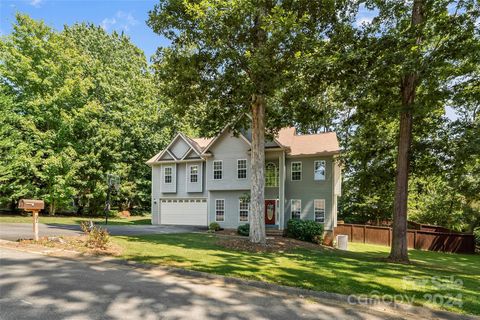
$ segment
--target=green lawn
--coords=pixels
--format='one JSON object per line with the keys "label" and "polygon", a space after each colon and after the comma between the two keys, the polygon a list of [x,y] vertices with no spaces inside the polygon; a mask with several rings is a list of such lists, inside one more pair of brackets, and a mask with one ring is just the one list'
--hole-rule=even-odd
{"label": "green lawn", "polygon": [[[264,281],[322,291],[335,292],[343,294],[372,295],[393,295],[398,294],[407,295],[409,299],[414,298],[414,303],[448,310],[460,313],[480,314],[480,256],[430,252],[410,250],[411,265],[402,265],[386,263],[384,259],[390,248],[381,246],[349,243],[349,252],[330,249],[308,250],[298,250],[287,253],[252,253],[225,249],[216,244],[216,236],[205,234],[178,234],[173,235],[126,236],[114,237],[114,242],[124,248],[123,258],[140,262],[172,266],[218,274]],[[452,276],[457,280],[463,281],[461,286],[445,288],[445,284],[453,284],[442,279]],[[433,281],[444,281],[444,287],[433,285],[431,276],[440,277]],[[412,277],[416,282],[402,280],[404,276]],[[433,297],[434,303],[428,302],[430,293]],[[448,301],[449,295],[455,297]],[[464,306],[458,306],[459,301]]]}
{"label": "green lawn", "polygon": [[[39,216],[39,223],[52,224],[80,224],[80,222],[85,221],[91,220],[98,224],[104,224],[106,219],[97,217],[93,218],[86,217],[46,216]],[[151,219],[149,214],[144,216],[132,216],[129,218],[109,217],[108,222],[109,225],[140,225],[151,224]],[[11,215],[0,215],[0,223],[32,223],[32,217],[27,216]]]}

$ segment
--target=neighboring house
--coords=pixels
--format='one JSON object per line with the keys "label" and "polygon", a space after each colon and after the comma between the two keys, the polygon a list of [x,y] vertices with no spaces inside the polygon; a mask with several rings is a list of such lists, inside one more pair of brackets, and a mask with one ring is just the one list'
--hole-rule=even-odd
{"label": "neighboring house", "polygon": [[[250,213],[248,200],[251,186],[250,171],[250,158],[251,136],[249,131],[234,135],[227,127],[219,135],[212,139],[190,138],[180,132],[166,148],[147,162],[152,168],[152,224],[193,225],[205,226],[214,221],[224,228],[235,228],[242,224],[248,223]],[[335,159],[340,150],[335,132],[307,135],[297,135],[294,128],[286,128],[281,130],[274,141],[265,141],[265,226],[282,230],[286,227],[287,221],[293,218],[313,220],[324,224],[326,231],[331,231],[337,225],[337,198],[341,192],[341,173],[339,165]]]}

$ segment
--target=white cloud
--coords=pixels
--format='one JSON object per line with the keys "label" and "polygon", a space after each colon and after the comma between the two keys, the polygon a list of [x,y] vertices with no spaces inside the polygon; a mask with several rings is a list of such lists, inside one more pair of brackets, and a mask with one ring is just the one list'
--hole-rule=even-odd
{"label": "white cloud", "polygon": [[30,2],[30,6],[31,5],[35,7],[39,7],[43,0],[31,0]]}
{"label": "white cloud", "polygon": [[108,31],[112,29],[122,30],[125,31],[129,31],[131,27],[137,24],[138,24],[138,22],[133,16],[131,13],[127,13],[122,11],[117,11],[117,12],[114,17],[102,19],[101,26],[104,30]]}
{"label": "white cloud", "polygon": [[106,18],[102,20],[101,25],[102,28],[107,31],[110,27],[115,25],[117,21],[116,20],[115,18]]}

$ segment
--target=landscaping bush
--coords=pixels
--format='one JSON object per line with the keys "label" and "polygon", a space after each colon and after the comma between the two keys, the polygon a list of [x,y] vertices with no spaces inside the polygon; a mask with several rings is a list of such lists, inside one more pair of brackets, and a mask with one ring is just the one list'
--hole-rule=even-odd
{"label": "landscaping bush", "polygon": [[250,227],[248,223],[247,224],[241,225],[238,227],[237,231],[239,235],[245,236],[249,236],[249,231]]}
{"label": "landscaping bush", "polygon": [[480,227],[478,227],[474,229],[475,243],[477,247],[480,247]]}
{"label": "landscaping bush", "polygon": [[318,223],[314,221],[309,220],[289,219],[287,226],[287,236],[293,238],[304,241],[318,243],[322,237],[323,233],[323,224]]}
{"label": "landscaping bush", "polygon": [[209,229],[211,231],[217,231],[221,230],[221,229],[220,225],[216,222],[212,222],[211,224],[210,222]]}
{"label": "landscaping bush", "polygon": [[86,246],[90,248],[97,249],[106,249],[109,243],[109,235],[108,231],[104,228],[97,226],[93,225],[90,220],[90,222],[82,222],[80,226],[86,235],[87,235]]}

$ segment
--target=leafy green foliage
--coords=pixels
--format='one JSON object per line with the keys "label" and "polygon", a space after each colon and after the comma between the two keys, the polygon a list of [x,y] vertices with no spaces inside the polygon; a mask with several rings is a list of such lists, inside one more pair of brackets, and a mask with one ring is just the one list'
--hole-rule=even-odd
{"label": "leafy green foliage", "polygon": [[3,155],[0,160],[0,204],[13,206],[20,197],[32,197],[44,199],[48,205],[49,214],[53,214],[58,210],[95,214],[102,211],[107,189],[105,175],[110,172],[119,175],[121,182],[121,189],[114,199],[122,209],[131,209],[136,206],[147,206],[150,193],[150,169],[143,163],[167,143],[172,134],[172,128],[168,128],[171,117],[165,117],[165,104],[155,86],[143,52],[132,44],[128,37],[116,33],[108,34],[102,28],[88,24],[78,24],[67,26],[60,32],[51,29],[42,22],[34,20],[25,15],[18,14],[13,33],[1,40],[0,89],[0,150]]}
{"label": "leafy green foliage", "polygon": [[221,229],[220,225],[216,222],[211,222],[209,225],[209,230],[212,231],[217,231],[221,230]]}
{"label": "leafy green foliage", "polygon": [[238,234],[244,236],[249,236],[250,226],[248,223],[246,224],[245,224],[238,226],[237,231]]}
{"label": "leafy green foliage", "polygon": [[290,219],[287,224],[287,228],[286,232],[288,237],[294,238],[299,240],[318,243],[318,239],[322,238],[323,234],[324,228],[323,224],[318,223],[314,221],[308,220],[294,219]]}

